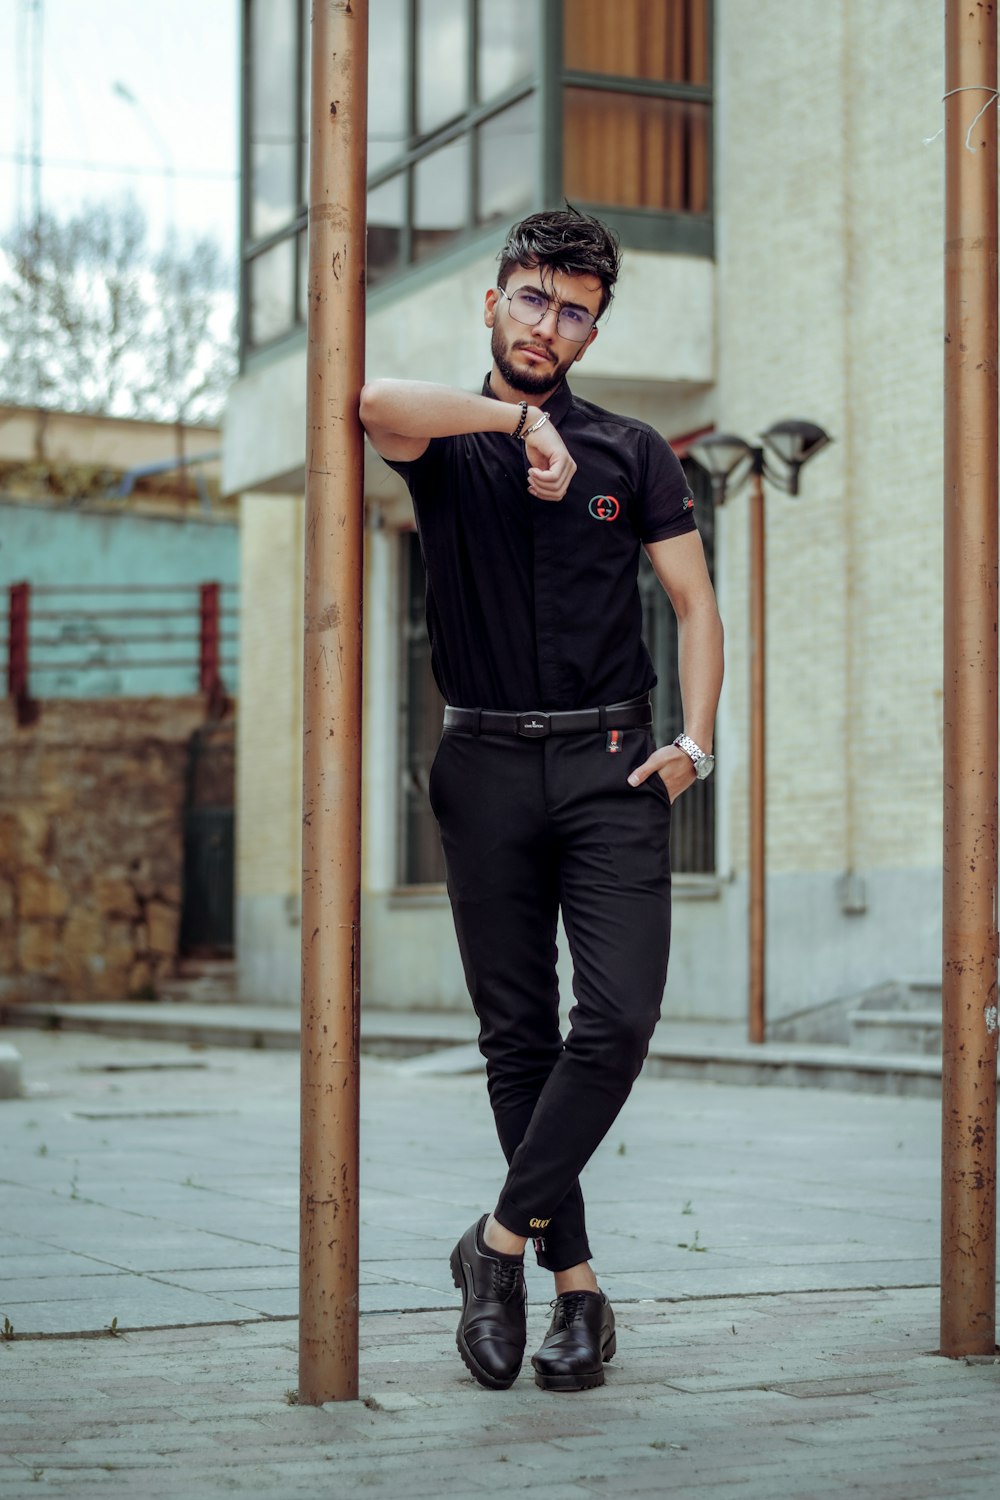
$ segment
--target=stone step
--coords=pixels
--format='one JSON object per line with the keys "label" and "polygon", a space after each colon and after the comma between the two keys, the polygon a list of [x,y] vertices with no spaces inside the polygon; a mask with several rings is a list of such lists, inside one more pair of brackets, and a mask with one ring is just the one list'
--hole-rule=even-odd
{"label": "stone step", "polygon": [[[728,1084],[831,1088],[853,1091],[939,1097],[942,1061],[933,1055],[901,1054],[880,1056],[842,1045],[768,1042],[754,1046],[743,1040],[742,1026],[680,1022],[667,1019],[656,1029],[645,1070],[652,1076],[687,1078]],[[272,1007],[118,1003],[0,1004],[0,1024],[89,1032],[207,1046],[295,1049],[299,1046],[299,1018],[295,1006]],[[481,1070],[474,1046],[477,1025],[471,1012],[383,1012],[363,1008],[361,1018],[361,1051],[390,1063],[410,1059],[406,1070],[427,1074]]]}
{"label": "stone step", "polygon": [[163,979],[157,986],[157,998],[159,1002],[177,1003],[182,1002],[210,1005],[238,1003],[236,963],[230,959],[209,959],[192,957],[179,959],[175,974]]}
{"label": "stone step", "polygon": [[884,1010],[860,1008],[849,1015],[849,1046],[870,1055],[887,1055],[910,1054],[922,1056],[941,1055],[942,1019],[940,1009],[894,1009]]}
{"label": "stone step", "polygon": [[858,1009],[863,1011],[896,1012],[940,1012],[941,1002],[941,976],[930,977],[909,978],[873,988],[858,1000]]}

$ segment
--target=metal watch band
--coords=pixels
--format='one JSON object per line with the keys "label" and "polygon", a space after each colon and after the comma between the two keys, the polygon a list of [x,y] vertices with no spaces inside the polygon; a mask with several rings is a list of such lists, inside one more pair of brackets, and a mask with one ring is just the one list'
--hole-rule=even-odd
{"label": "metal watch band", "polygon": [[673,745],[682,750],[691,760],[698,778],[703,779],[714,767],[714,758],[705,751],[687,735],[682,733],[673,740]]}

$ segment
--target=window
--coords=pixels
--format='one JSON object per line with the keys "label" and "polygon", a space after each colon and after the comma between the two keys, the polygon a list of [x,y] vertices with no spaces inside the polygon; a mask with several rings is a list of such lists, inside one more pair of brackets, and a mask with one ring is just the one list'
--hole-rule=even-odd
{"label": "window", "polygon": [[[377,287],[546,203],[572,202],[605,215],[628,246],[712,254],[710,0],[469,0],[369,0],[368,285]],[[303,326],[306,311],[309,51],[309,7],[305,0],[243,0],[244,93],[242,346],[245,354],[275,343]]]}
{"label": "window", "polygon": [[399,883],[405,885],[444,883],[445,877],[444,859],[436,822],[428,801],[429,773],[440,738],[444,704],[431,672],[430,647],[425,620],[426,577],[416,532],[403,532],[400,538],[401,566],[402,632],[400,671],[400,711],[399,742],[400,750]]}
{"label": "window", "polygon": [[[398,29],[387,35],[375,19],[383,0],[371,0],[369,129],[375,149],[369,154],[369,286],[375,286],[406,268],[424,263],[493,224],[531,210],[538,200],[540,176],[539,80],[542,68],[544,0],[394,0]],[[411,36],[412,69],[398,61],[400,37]],[[391,70],[397,80],[392,96],[381,78]],[[388,130],[383,123],[383,107],[392,123]]]}
{"label": "window", "polygon": [[[545,0],[423,0],[369,0],[368,281],[373,286],[440,253],[487,226],[530,210],[539,194],[539,114],[537,102]],[[306,306],[308,161],[309,7],[305,0],[244,0],[244,160],[242,338],[244,353],[272,344],[304,324]]]}
{"label": "window", "polygon": [[[644,620],[643,638],[650,652],[659,682],[653,694],[654,721],[653,730],[658,745],[669,744],[684,727],[677,671],[677,625],[674,612],[644,553],[641,559],[639,581]],[[675,805],[671,822],[671,860],[674,873],[707,874],[715,871],[715,811],[716,775],[692,787]],[[714,574],[714,513],[710,484],[704,470],[692,462],[684,462],[684,470],[695,499],[697,520],[710,572]]]}
{"label": "window", "polygon": [[710,167],[710,69],[708,0],[621,0],[613,7],[600,0],[563,0],[563,184],[570,201],[603,207],[703,217],[708,215]]}

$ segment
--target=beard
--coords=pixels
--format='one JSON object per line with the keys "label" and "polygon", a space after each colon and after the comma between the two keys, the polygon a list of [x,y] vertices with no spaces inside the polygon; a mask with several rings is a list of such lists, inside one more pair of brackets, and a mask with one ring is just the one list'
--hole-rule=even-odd
{"label": "beard", "polygon": [[492,332],[491,353],[500,375],[511,389],[530,396],[543,395],[555,389],[561,382],[573,361],[574,356],[561,364],[556,363],[547,368],[529,369],[520,369],[514,366],[509,356],[509,346],[499,326],[495,325]]}

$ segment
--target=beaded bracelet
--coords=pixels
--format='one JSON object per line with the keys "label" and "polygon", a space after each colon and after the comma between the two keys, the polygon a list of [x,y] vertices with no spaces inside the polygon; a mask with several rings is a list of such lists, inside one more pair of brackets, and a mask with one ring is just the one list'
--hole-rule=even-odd
{"label": "beaded bracelet", "polygon": [[525,400],[520,403],[520,419],[517,426],[511,436],[516,439],[520,437],[526,423],[528,414],[529,406]]}

